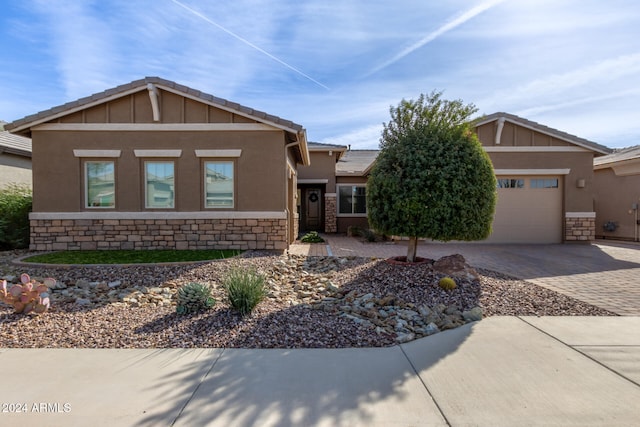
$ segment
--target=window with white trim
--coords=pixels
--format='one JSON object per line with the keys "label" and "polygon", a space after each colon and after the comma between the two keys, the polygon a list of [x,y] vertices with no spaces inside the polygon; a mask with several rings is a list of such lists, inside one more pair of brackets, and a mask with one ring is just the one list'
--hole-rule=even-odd
{"label": "window with white trim", "polygon": [[87,161],[84,163],[85,195],[85,208],[115,208],[115,166],[113,161]]}
{"label": "window with white trim", "polygon": [[204,198],[205,196],[204,204],[205,208],[213,208],[230,209],[234,207],[234,161],[204,161],[205,180],[204,187],[205,191]]}
{"label": "window with white trim", "polygon": [[338,185],[338,213],[344,215],[366,215],[366,185],[362,184],[363,185]]}
{"label": "window with white trim", "polygon": [[152,209],[173,209],[175,206],[175,165],[173,161],[147,161],[144,163],[145,177],[145,207]]}

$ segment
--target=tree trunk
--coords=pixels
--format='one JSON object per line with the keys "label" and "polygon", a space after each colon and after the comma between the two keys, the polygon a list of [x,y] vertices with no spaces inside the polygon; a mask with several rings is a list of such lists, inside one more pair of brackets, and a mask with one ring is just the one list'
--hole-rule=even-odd
{"label": "tree trunk", "polygon": [[411,236],[409,239],[407,256],[406,259],[407,262],[415,262],[416,255],[417,251],[417,246],[418,240],[417,236]]}

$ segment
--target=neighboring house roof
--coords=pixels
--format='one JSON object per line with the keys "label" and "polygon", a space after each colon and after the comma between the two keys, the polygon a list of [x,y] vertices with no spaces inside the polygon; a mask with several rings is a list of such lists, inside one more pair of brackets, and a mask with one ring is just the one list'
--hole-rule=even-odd
{"label": "neighboring house roof", "polygon": [[301,155],[303,159],[303,163],[308,164],[308,156],[306,136],[306,132],[303,126],[294,122],[220,98],[202,92],[174,82],[157,77],[145,77],[145,78],[121,85],[111,89],[33,114],[5,125],[5,129],[13,133],[30,136],[30,130],[33,126],[50,121],[69,114],[140,91],[148,89],[150,85],[175,93],[262,123],[268,124],[293,134],[302,142]]}
{"label": "neighboring house roof", "polygon": [[344,154],[348,150],[348,146],[333,144],[329,144],[314,142],[308,142],[308,148],[310,152],[319,151],[325,152],[336,151],[337,157],[338,161]]}
{"label": "neighboring house roof", "polygon": [[474,120],[473,126],[477,127],[496,120],[503,118],[507,121],[551,136],[556,138],[582,147],[604,155],[611,153],[611,149],[603,145],[561,131],[515,115],[503,112],[499,112],[480,117]]}
{"label": "neighboring house roof", "polygon": [[32,154],[32,148],[31,139],[24,137],[12,134],[7,131],[0,131],[0,153],[8,153],[20,156],[31,158]]}
{"label": "neighboring house roof", "polygon": [[336,176],[366,176],[369,172],[375,161],[380,150],[348,150],[336,164]]}
{"label": "neighboring house roof", "polygon": [[594,169],[597,170],[609,168],[613,169],[616,175],[624,176],[625,175],[635,175],[640,174],[640,146],[634,146],[614,151],[614,153],[594,159]]}

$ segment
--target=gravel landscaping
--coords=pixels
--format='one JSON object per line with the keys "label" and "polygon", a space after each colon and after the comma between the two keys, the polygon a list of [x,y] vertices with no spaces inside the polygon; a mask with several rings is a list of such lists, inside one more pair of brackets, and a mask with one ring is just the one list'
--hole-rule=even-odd
{"label": "gravel landscaping", "polygon": [[[473,269],[443,273],[431,261],[409,266],[368,258],[349,258],[282,256],[260,252],[248,252],[237,258],[191,265],[120,267],[109,266],[53,268],[16,266],[9,263],[19,252],[0,253],[0,274],[9,281],[16,280],[20,273],[25,272],[36,278],[53,277],[59,281],[57,289],[52,290],[52,308],[41,316],[16,315],[10,307],[0,303],[0,347],[155,348],[228,347],[259,348],[320,348],[389,346],[429,335],[489,316],[500,315],[527,315],[546,316],[567,315],[610,316],[615,314],[530,283],[487,270],[477,270],[477,280],[472,280]],[[267,277],[268,295],[249,316],[242,317],[230,308],[221,285],[221,278],[235,267],[255,269]],[[209,311],[186,315],[176,315],[176,291],[189,282],[210,284],[217,304]],[[458,287],[446,292],[438,286],[439,279],[447,275],[454,277]]]}

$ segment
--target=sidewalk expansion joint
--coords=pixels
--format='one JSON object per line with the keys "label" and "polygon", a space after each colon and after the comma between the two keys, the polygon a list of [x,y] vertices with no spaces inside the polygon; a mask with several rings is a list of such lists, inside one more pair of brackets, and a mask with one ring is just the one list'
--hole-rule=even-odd
{"label": "sidewalk expansion joint", "polygon": [[[597,364],[621,378],[633,384],[638,387],[640,387],[640,383],[636,382],[604,364],[598,360],[586,353],[580,350],[575,346],[571,345],[567,343],[547,332],[528,322],[520,316],[515,316],[519,319],[528,325],[532,327],[545,335],[562,344]],[[638,347],[629,345],[630,346],[618,346],[621,347]],[[614,347],[612,346],[608,346],[602,345],[602,347]]]}
{"label": "sidewalk expansion joint", "polygon": [[201,378],[197,385],[175,418],[171,423],[170,426],[174,426],[175,424],[181,416],[186,407],[187,407],[199,389],[199,388],[206,379],[217,363],[225,351],[224,347],[218,356],[205,373]]}
{"label": "sidewalk expansion joint", "polygon": [[416,368],[404,350],[402,344],[399,344],[398,346],[411,367],[414,373],[420,381],[428,394],[431,398],[434,404],[437,408],[439,412],[448,426],[452,425],[450,421],[447,418],[444,412],[434,397],[426,384],[422,378],[419,374]]}

